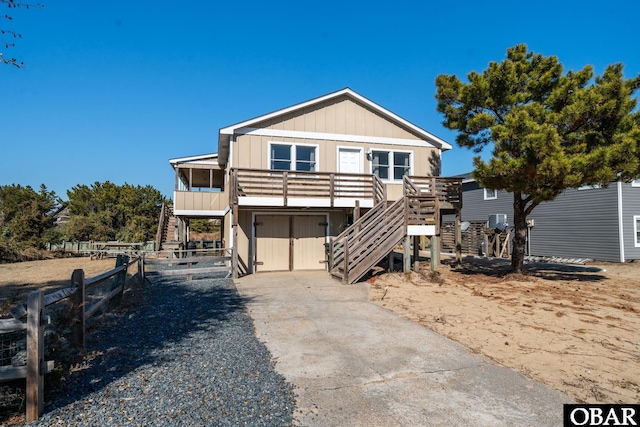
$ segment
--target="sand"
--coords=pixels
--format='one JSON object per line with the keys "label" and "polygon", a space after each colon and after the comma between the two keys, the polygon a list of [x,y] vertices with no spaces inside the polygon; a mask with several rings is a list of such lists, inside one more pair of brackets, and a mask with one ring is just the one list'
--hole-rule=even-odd
{"label": "sand", "polygon": [[436,275],[431,273],[428,262],[423,262],[419,272],[381,274],[370,279],[370,300],[413,321],[417,322],[490,358],[500,365],[519,371],[525,375],[571,395],[579,402],[594,403],[637,403],[640,399],[640,262],[623,264],[590,264],[583,267],[543,264],[528,265],[524,275],[506,274],[508,265],[505,261],[467,257],[461,269],[454,269],[450,264],[443,264]]}

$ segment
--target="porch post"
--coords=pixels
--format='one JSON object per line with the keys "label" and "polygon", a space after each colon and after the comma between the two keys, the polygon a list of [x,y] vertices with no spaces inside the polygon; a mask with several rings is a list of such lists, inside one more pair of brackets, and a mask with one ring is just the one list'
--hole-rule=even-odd
{"label": "porch post", "polygon": [[238,213],[238,205],[234,204],[233,208],[232,219],[232,254],[232,275],[233,279],[237,279],[239,275],[238,272],[238,230],[237,232],[238,224],[238,219],[237,221]]}

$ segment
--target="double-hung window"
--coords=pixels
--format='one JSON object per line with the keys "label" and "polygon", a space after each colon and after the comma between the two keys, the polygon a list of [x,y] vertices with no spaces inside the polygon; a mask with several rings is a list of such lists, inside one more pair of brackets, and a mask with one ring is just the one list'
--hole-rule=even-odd
{"label": "double-hung window", "polygon": [[633,217],[634,227],[634,233],[635,239],[634,244],[635,242],[635,247],[640,247],[640,215]]}
{"label": "double-hung window", "polygon": [[493,200],[497,199],[497,190],[494,189],[484,188],[484,200]]}
{"label": "double-hung window", "polygon": [[318,147],[313,145],[290,144],[282,143],[270,143],[270,169],[279,170],[304,171],[317,171],[317,155]]}
{"label": "double-hung window", "polygon": [[385,181],[401,181],[405,175],[411,175],[411,152],[373,150],[371,153],[372,169],[372,173]]}

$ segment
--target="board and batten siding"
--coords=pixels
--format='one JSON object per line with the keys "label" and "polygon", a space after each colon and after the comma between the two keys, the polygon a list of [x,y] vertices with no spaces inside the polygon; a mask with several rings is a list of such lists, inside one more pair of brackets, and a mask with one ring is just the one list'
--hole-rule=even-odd
{"label": "board and batten siding", "polygon": [[257,123],[254,127],[277,130],[283,130],[341,134],[404,139],[420,140],[420,137],[390,121],[368,107],[345,95],[344,95],[315,105]]}
{"label": "board and batten siding", "polygon": [[636,237],[634,233],[634,216],[640,216],[640,186],[629,183],[621,183],[622,197],[622,217],[624,241],[624,254],[626,260],[640,259],[640,247],[635,246]]}
{"label": "board and batten siding", "polygon": [[[533,219],[535,224],[530,233],[530,247],[532,256],[553,256],[573,258],[589,258],[604,261],[620,262],[620,250],[618,220],[617,186],[613,182],[609,187],[578,190],[568,189],[552,201],[542,203],[535,207],[528,219]],[[496,200],[484,200],[484,190],[476,182],[463,184],[463,203],[462,220],[467,221],[487,221],[489,214],[506,214],[508,224],[513,226],[513,194],[503,191],[498,191]],[[625,248],[633,245],[633,241],[626,242],[628,236],[633,237],[633,213],[624,216],[629,225],[625,225]],[[635,208],[628,207],[637,211],[636,215],[640,215],[640,199]],[[637,252],[629,248],[633,253]]]}

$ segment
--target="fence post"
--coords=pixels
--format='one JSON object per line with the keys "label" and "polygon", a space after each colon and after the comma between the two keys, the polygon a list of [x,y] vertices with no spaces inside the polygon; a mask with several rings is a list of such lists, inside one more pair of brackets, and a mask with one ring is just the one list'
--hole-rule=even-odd
{"label": "fence post", "polygon": [[72,286],[77,287],[77,291],[72,295],[72,326],[71,341],[74,346],[84,352],[85,342],[85,318],[84,314],[85,308],[85,280],[84,271],[81,269],[75,269],[72,274]]}
{"label": "fence post", "polygon": [[145,265],[145,258],[146,254],[147,253],[143,252],[141,257],[139,261],[139,265],[138,267],[141,280],[140,284],[144,284],[145,276],[145,268],[144,263]]}
{"label": "fence post", "polygon": [[44,327],[42,323],[44,300],[43,295],[41,291],[33,291],[28,295],[27,310],[27,371],[26,384],[27,388],[26,392],[27,396],[26,414],[27,422],[36,421],[42,412],[43,408],[44,374]]}
{"label": "fence post", "polygon": [[129,256],[118,254],[116,260],[116,268],[121,266],[125,266],[125,269],[117,274],[116,279],[116,285],[114,289],[119,287],[120,291],[117,297],[113,299],[113,306],[120,305],[126,282],[126,278],[128,271]]}

